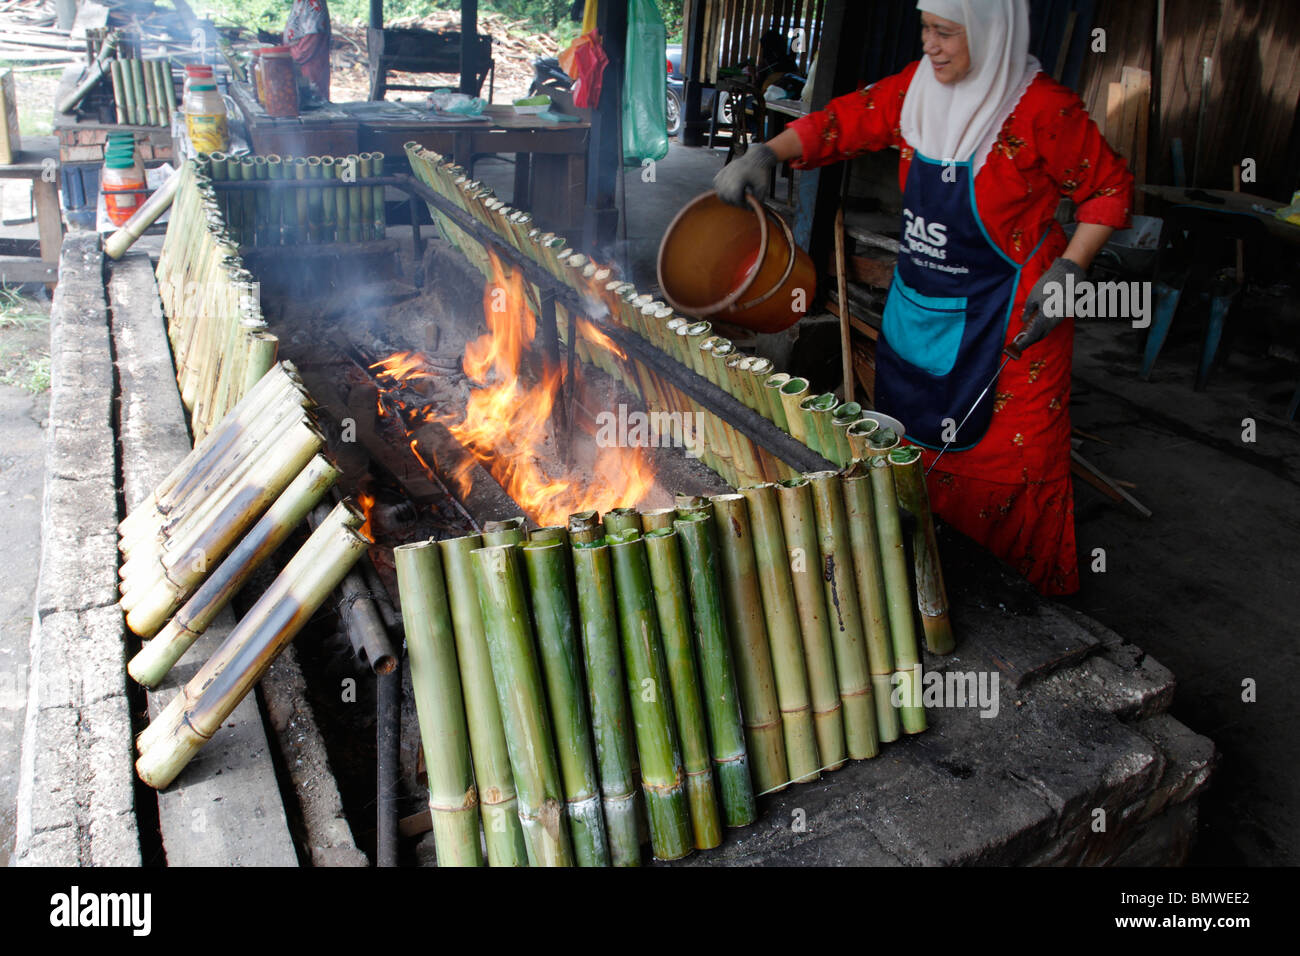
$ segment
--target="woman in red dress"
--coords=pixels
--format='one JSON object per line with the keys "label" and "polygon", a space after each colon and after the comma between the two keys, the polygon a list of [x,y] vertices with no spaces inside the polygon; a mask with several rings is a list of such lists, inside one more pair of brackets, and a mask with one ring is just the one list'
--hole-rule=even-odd
{"label": "woman in red dress", "polygon": [[[1134,178],[1103,138],[1075,93],[1052,80],[1029,53],[1027,0],[920,0],[924,59],[793,123],[781,134],[725,167],[714,182],[720,198],[741,203],[747,189],[763,196],[772,166],[781,161],[812,168],[891,146],[899,149],[904,211],[900,253],[877,348],[877,408],[904,421],[908,439],[921,446],[927,469],[948,441],[955,438],[927,477],[934,512],[1016,568],[1043,594],[1069,594],[1079,589],[1070,470],[1069,396],[1074,320],[1056,306],[1070,275],[1077,284],[1114,229],[1128,227]],[[1077,203],[1077,230],[1070,240],[1053,217],[1062,195]],[[1004,348],[1014,343],[1024,354],[997,374]],[[975,401],[996,373],[997,383],[979,403]]]}

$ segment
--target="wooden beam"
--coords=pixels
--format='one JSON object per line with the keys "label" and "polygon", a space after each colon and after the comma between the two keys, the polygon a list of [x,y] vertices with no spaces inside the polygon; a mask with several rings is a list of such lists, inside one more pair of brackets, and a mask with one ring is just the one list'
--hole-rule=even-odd
{"label": "wooden beam", "polygon": [[478,8],[478,0],[461,0],[460,73],[460,92],[470,96],[477,95],[476,71],[478,52],[478,35],[477,30]]}

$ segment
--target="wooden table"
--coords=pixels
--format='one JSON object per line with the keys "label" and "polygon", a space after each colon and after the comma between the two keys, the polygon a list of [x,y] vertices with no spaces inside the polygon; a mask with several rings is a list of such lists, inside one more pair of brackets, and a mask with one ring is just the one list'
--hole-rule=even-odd
{"label": "wooden table", "polygon": [[17,256],[0,256],[0,282],[11,284],[27,282],[44,282],[50,285],[57,281],[58,264],[63,233],[58,195],[60,166],[57,142],[54,137],[24,137],[25,148],[19,151],[13,164],[0,165],[0,179],[25,179],[31,183],[35,208],[40,251],[40,259]]}
{"label": "wooden table", "polygon": [[590,121],[558,123],[515,113],[511,106],[489,106],[483,119],[464,121],[442,118],[408,104],[383,101],[330,104],[296,118],[270,118],[243,84],[231,83],[231,92],[244,117],[252,150],[258,154],[301,155],[344,155],[365,151],[379,151],[404,163],[404,144],[413,141],[438,152],[470,170],[475,160],[490,154],[513,153],[516,159],[513,205],[531,212],[537,222],[549,229],[572,232],[582,229]]}

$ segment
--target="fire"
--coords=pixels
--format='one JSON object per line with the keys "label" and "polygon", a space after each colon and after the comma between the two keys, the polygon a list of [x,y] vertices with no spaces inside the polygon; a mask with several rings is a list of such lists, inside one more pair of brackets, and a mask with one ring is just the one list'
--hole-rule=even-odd
{"label": "fire", "polygon": [[360,509],[365,516],[365,521],[359,530],[361,534],[372,540],[374,539],[371,521],[372,511],[376,500],[374,496],[367,492],[363,491],[358,493],[357,498],[358,504]]}
{"label": "fire", "polygon": [[380,361],[373,364],[368,368],[377,372],[377,377],[386,384],[395,386],[409,381],[432,378],[433,374],[428,369],[428,359],[423,353],[416,351],[395,353]]}
{"label": "fire", "polygon": [[604,333],[599,330],[590,322],[585,319],[579,319],[577,324],[579,333],[585,341],[602,349],[612,354],[619,359],[626,359],[626,353],[618,346]]}
{"label": "fire", "polygon": [[[654,471],[639,449],[598,447],[590,475],[551,476],[539,465],[562,375],[558,369],[548,372],[540,382],[529,387],[519,376],[522,354],[536,333],[536,318],[527,307],[521,272],[506,275],[499,261],[492,256],[493,279],[485,287],[484,308],[488,332],[467,346],[462,367],[470,380],[480,386],[472,392],[462,419],[448,421],[448,429],[488,470],[533,520],[543,525],[563,523],[569,513],[591,509],[603,512],[615,507],[636,505],[654,485]],[[453,477],[465,492],[469,483],[468,467]],[[579,323],[588,326],[596,344],[606,337],[588,323]]]}

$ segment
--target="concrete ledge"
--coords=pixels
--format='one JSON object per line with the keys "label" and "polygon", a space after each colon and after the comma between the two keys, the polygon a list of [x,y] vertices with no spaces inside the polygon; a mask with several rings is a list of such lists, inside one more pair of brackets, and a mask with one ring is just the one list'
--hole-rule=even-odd
{"label": "concrete ledge", "polygon": [[135,810],[130,711],[126,691],[123,620],[116,604],[116,463],[112,433],[114,378],[109,343],[109,322],[97,236],[73,233],[65,239],[51,317],[51,406],[42,508],[42,549],[30,648],[29,691],[21,757],[14,864],[18,865],[140,865],[141,857]]}

